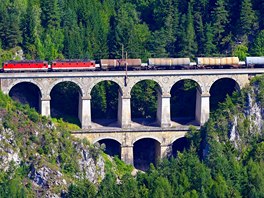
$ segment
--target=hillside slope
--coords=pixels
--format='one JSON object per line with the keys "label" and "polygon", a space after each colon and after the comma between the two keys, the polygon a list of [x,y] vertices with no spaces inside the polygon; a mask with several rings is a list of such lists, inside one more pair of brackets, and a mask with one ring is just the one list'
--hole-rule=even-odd
{"label": "hillside slope", "polygon": [[163,159],[157,167],[151,166],[147,173],[139,173],[135,179],[126,174],[118,185],[113,176],[107,175],[101,184],[97,196],[102,197],[164,197],[168,198],[177,197],[241,197],[264,197],[264,144],[263,121],[264,113],[263,109],[264,101],[264,77],[258,77],[251,80],[251,85],[236,93],[231,97],[227,97],[226,101],[220,105],[219,109],[214,112],[209,120],[201,130],[192,129],[187,135],[191,147],[182,153],[179,152],[176,158]]}
{"label": "hillside slope", "polygon": [[87,141],[78,140],[71,137],[69,131],[71,127],[60,121],[54,125],[49,119],[40,116],[30,108],[13,102],[10,98],[0,93],[0,197],[59,197],[135,197],[216,197],[264,197],[264,134],[263,130],[264,106],[264,76],[252,79],[251,85],[227,98],[211,116],[209,120],[200,131],[193,129],[188,133],[187,138],[191,146],[184,153],[179,152],[176,158],[163,159],[156,167],[151,166],[148,172],[144,173],[139,172],[135,178],[131,174],[132,166],[126,166],[119,160],[112,160],[102,153],[99,147],[90,145]]}
{"label": "hillside slope", "polygon": [[[85,179],[92,183],[96,184],[104,178],[105,172],[105,159],[103,158],[101,149],[89,144],[87,141],[78,140],[72,137],[69,132],[71,126],[59,120],[57,124],[54,124],[48,119],[39,115],[32,109],[27,106],[23,106],[14,102],[8,97],[0,93],[0,184],[0,197],[4,197],[9,195],[18,196],[26,195],[29,196],[57,196],[67,189],[70,184],[82,179]],[[13,186],[16,189],[8,189]]]}

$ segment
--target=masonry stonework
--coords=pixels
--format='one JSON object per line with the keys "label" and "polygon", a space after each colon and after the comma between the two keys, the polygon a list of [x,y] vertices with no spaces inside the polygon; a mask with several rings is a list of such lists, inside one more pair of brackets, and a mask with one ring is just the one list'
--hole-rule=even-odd
{"label": "masonry stonework", "polygon": [[158,85],[158,98],[157,121],[162,131],[157,132],[151,131],[141,131],[135,132],[127,130],[124,132],[103,132],[78,134],[74,135],[81,138],[86,138],[93,143],[103,139],[113,139],[120,143],[121,147],[121,158],[128,163],[133,164],[133,146],[136,141],[145,138],[151,138],[160,143],[160,149],[159,153],[160,157],[166,156],[173,142],[179,138],[184,136],[187,131],[169,131],[165,129],[171,129],[170,102],[170,93],[173,86],[179,81],[188,79],[194,81],[198,84],[196,98],[196,104],[195,117],[197,122],[202,125],[209,119],[210,109],[210,89],[216,81],[225,78],[232,79],[236,82],[239,89],[245,86],[249,81],[249,76],[264,73],[263,69],[233,69],[229,70],[174,70],[142,71],[129,71],[125,80],[125,71],[75,72],[67,72],[45,73],[38,72],[34,73],[6,73],[0,74],[1,85],[1,89],[5,94],[9,94],[10,90],[16,85],[20,83],[28,82],[33,84],[39,88],[40,104],[41,114],[44,116],[50,116],[50,95],[53,88],[58,84],[64,82],[71,82],[77,85],[79,89],[79,104],[78,115],[83,129],[92,129],[91,110],[91,92],[94,86],[100,82],[108,80],[114,82],[119,86],[118,109],[118,122],[121,129],[129,129],[131,126],[131,92],[135,84],[144,80],[150,80],[155,81]]}

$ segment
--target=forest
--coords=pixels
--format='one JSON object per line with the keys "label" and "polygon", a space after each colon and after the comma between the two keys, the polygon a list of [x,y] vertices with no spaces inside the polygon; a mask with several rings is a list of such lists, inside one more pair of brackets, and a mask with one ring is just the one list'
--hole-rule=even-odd
{"label": "forest", "polygon": [[140,58],[145,61],[150,57],[188,57],[192,58],[200,56],[228,56],[232,55],[239,56],[242,60],[246,55],[259,56],[264,55],[264,2],[259,0],[135,0],[53,0],[2,0],[0,7],[0,55],[1,61],[12,59],[12,49],[18,47],[22,48],[26,59],[32,60],[39,59],[45,60],[64,59],[83,59],[120,58],[122,45],[130,58]]}
{"label": "forest", "polygon": [[[258,56],[264,56],[264,0],[259,0],[71,0],[1,0],[0,9],[0,62],[13,59],[14,51],[21,48],[26,60],[82,59],[121,58],[122,45],[130,58],[141,58],[144,62],[150,57],[188,57],[193,58],[199,56],[238,56],[242,61],[247,55]],[[52,129],[47,129],[38,135],[34,134],[34,125],[38,126],[41,119],[47,125],[50,121],[39,115],[32,109],[16,104],[9,98],[0,94],[0,107],[1,120],[4,130],[0,130],[2,137],[9,127],[14,131],[17,144],[20,149],[19,154],[23,160],[17,169],[12,166],[8,172],[0,170],[0,197],[35,197],[47,190],[45,186],[42,190],[35,186],[29,177],[30,168],[32,163],[44,164],[56,170],[60,170],[71,183],[66,189],[57,186],[53,190],[62,197],[155,197],[159,198],[182,197],[264,197],[264,158],[263,127],[257,127],[249,105],[249,96],[255,97],[255,102],[262,110],[264,106],[264,77],[259,77],[250,82],[256,88],[248,87],[239,93],[234,93],[233,97],[228,97],[212,115],[208,123],[199,131],[192,129],[187,137],[190,147],[182,152],[178,152],[176,158],[170,157],[159,162],[155,168],[152,164],[149,170],[144,173],[138,173],[136,177],[131,175],[131,170],[122,164],[124,170],[121,176],[109,171],[100,183],[94,184],[85,179],[76,177],[77,167],[76,162],[80,156],[76,155],[76,150],[69,133],[64,128],[59,132]],[[92,91],[94,95],[99,97],[94,102],[92,110],[98,112],[96,117],[109,116],[115,110],[108,106],[105,93],[111,93],[110,97],[115,107],[117,95],[111,91],[117,87],[110,82],[104,82]],[[153,95],[154,84],[144,82],[135,89],[131,96],[137,95],[140,100],[136,99],[132,102],[132,106],[139,106],[140,101],[145,101],[147,96],[152,95],[151,101],[157,101]],[[191,92],[186,96],[191,98],[196,87],[188,81],[176,88],[175,92],[183,90]],[[153,110],[156,104],[152,102],[149,112],[138,112],[135,107],[132,113],[136,116],[154,117]],[[235,122],[237,118],[236,133],[237,140],[231,141],[230,132]],[[92,150],[97,156],[103,151]]]}
{"label": "forest", "polygon": [[[228,197],[233,198],[248,197],[255,198],[264,197],[264,150],[263,119],[264,115],[262,110],[264,106],[264,76],[252,79],[251,85],[227,98],[211,116],[208,122],[199,130],[192,127],[186,137],[189,145],[183,152],[178,152],[176,157],[170,156],[161,160],[155,167],[151,164],[149,169],[145,172],[138,172],[136,176],[131,175],[132,168],[118,160],[116,156],[104,164],[106,173],[100,183],[93,183],[84,177],[75,177],[86,170],[79,168],[77,161],[81,158],[81,154],[76,151],[76,147],[80,142],[83,147],[89,145],[88,141],[74,140],[64,127],[57,125],[57,129],[43,127],[50,121],[45,117],[40,116],[36,111],[28,106],[24,106],[11,100],[8,96],[4,95],[0,92],[0,103],[1,123],[4,129],[0,131],[1,139],[5,144],[0,146],[2,150],[3,146],[11,150],[17,145],[21,163],[17,166],[11,162],[7,171],[0,170],[0,197],[6,198],[13,197],[42,197],[46,192],[50,191],[61,197],[71,197],[120,198],[124,197],[135,198],[171,198],[176,197],[185,198]],[[53,179],[43,186],[38,186],[30,176],[32,172],[32,166],[47,167],[52,170],[59,170],[64,176],[68,182],[68,186],[56,185],[60,179],[52,175]],[[103,152],[90,146],[89,152],[97,161]],[[4,141],[4,134],[13,130],[13,136],[6,136],[13,139],[10,143]],[[40,126],[42,130],[35,134],[36,126]],[[112,168],[114,163],[119,163],[118,167]],[[5,162],[0,157],[1,163]]]}

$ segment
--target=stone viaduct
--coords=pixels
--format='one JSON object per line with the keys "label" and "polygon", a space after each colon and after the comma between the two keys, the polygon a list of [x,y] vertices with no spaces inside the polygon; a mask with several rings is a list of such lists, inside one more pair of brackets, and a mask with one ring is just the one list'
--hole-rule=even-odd
{"label": "stone viaduct", "polygon": [[[121,158],[127,162],[133,164],[133,146],[137,141],[146,138],[154,139],[158,146],[156,152],[158,157],[164,156],[174,142],[185,135],[189,128],[185,126],[176,127],[172,126],[170,104],[170,92],[173,86],[178,82],[182,80],[189,79],[194,81],[198,84],[197,88],[196,99],[195,119],[199,126],[203,125],[209,118],[210,110],[210,89],[214,83],[221,79],[227,78],[235,81],[238,89],[244,87],[249,81],[250,77],[264,73],[264,69],[223,69],[219,70],[209,69],[207,70],[180,70],[128,71],[126,76],[125,71],[102,71],[80,72],[43,72],[21,73],[4,73],[0,74],[1,89],[5,94],[9,94],[10,90],[15,86],[21,83],[31,83],[39,88],[39,95],[40,113],[44,116],[50,116],[50,104],[51,98],[50,94],[53,88],[58,84],[62,82],[74,82],[79,88],[79,107],[78,116],[81,124],[82,130],[74,134],[78,137],[85,137],[93,143],[106,139],[114,140],[120,144],[121,152]],[[119,127],[114,128],[108,128],[96,129],[93,125],[91,117],[91,92],[94,86],[103,81],[110,81],[114,82],[119,86],[118,109],[118,114],[117,118]],[[133,127],[131,119],[131,91],[134,85],[142,80],[150,80],[155,81],[158,85],[158,96],[157,119],[158,127],[145,127],[143,126]]]}

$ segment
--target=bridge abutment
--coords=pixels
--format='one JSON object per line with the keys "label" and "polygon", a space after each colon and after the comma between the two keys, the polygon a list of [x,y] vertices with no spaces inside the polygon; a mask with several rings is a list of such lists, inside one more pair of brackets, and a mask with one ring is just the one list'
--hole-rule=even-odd
{"label": "bridge abutment", "polygon": [[119,90],[118,103],[118,122],[120,127],[123,128],[130,128],[131,126],[131,97],[129,96],[124,96]]}
{"label": "bridge abutment", "polygon": [[41,98],[40,101],[40,111],[42,116],[47,116],[48,118],[51,114],[50,109],[50,100],[52,99],[48,98]]}
{"label": "bridge abutment", "polygon": [[83,97],[79,96],[79,108],[78,115],[81,125],[82,128],[85,129],[91,128],[92,123],[91,120],[91,97]]}
{"label": "bridge abutment", "polygon": [[133,148],[132,144],[131,146],[124,145],[126,146],[121,146],[121,161],[122,159],[125,163],[129,164],[134,165],[133,152]]}
{"label": "bridge abutment", "polygon": [[171,149],[171,145],[161,145],[160,152],[160,154],[159,158],[162,158],[160,159],[167,157],[168,155],[169,153],[170,155]]}
{"label": "bridge abutment", "polygon": [[157,116],[157,121],[159,125],[163,128],[170,127],[171,125],[170,107],[170,96],[169,94],[165,95],[158,94],[158,99]]}
{"label": "bridge abutment", "polygon": [[196,99],[196,108],[195,115],[196,121],[200,124],[198,125],[202,125],[209,119],[210,111],[210,94],[202,94],[200,90],[198,89],[197,88]]}

